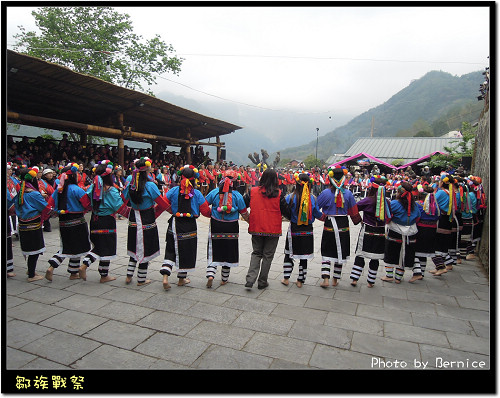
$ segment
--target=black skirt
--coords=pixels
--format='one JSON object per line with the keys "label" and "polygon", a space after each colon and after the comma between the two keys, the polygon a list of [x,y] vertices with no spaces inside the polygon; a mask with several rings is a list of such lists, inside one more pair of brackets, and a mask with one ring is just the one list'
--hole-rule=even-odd
{"label": "black skirt", "polygon": [[127,254],[139,263],[149,262],[160,254],[158,230],[155,219],[154,207],[143,210],[138,210],[132,209],[129,216],[127,244]]}
{"label": "black skirt", "polygon": [[[395,231],[389,229],[386,238],[385,245],[384,262],[389,266],[397,266],[400,264],[405,267],[413,267],[415,258],[416,235],[406,237]],[[403,249],[404,253],[401,264],[401,258]]]}
{"label": "black skirt", "polygon": [[[345,263],[348,258],[349,260],[350,250],[350,244],[349,221],[348,216],[330,216],[324,223],[321,245],[321,252],[323,261],[333,261],[339,263]],[[336,224],[336,228],[332,223],[332,219]]]}
{"label": "black skirt", "polygon": [[466,238],[471,238],[475,227],[474,224],[474,220],[471,216],[471,218],[463,218],[463,228],[461,232],[461,237],[465,239]]}
{"label": "black skirt", "polygon": [[415,255],[418,257],[435,257],[436,239],[436,228],[437,222],[421,222],[417,224],[418,232],[416,238]]}
{"label": "black skirt", "polygon": [[356,249],[356,256],[360,256],[365,258],[381,260],[384,256],[385,240],[385,226],[374,226],[363,223],[359,234],[358,241]]}
{"label": "black skirt", "polygon": [[197,226],[195,218],[179,217],[172,216],[168,222],[168,227],[166,237],[165,259],[167,264],[174,265],[181,271],[194,271],[197,257]]}
{"label": "black skirt", "polygon": [[41,217],[34,218],[36,219],[26,220],[18,219],[18,231],[20,243],[21,251],[24,256],[33,255],[43,253],[45,249],[44,239],[42,229]]}
{"label": "black skirt", "polygon": [[238,220],[227,222],[219,221],[211,217],[208,241],[207,253],[208,265],[213,266],[220,266],[233,267],[239,265],[239,225]]}
{"label": "black skirt", "polygon": [[116,220],[113,215],[101,216],[96,216],[92,215],[90,222],[90,238],[93,245],[92,253],[101,260],[110,260],[116,257],[117,240],[116,229]]}
{"label": "black skirt", "polygon": [[436,252],[441,253],[448,253],[449,248],[453,248],[452,231],[454,220],[450,221],[449,219],[449,215],[445,214],[441,214],[440,218],[439,218],[437,226],[436,239],[436,244],[435,248]]}
{"label": "black skirt", "polygon": [[61,248],[57,255],[61,257],[81,257],[87,254],[92,249],[89,234],[88,225],[84,217],[83,213],[71,213],[67,214],[60,214],[59,220],[61,243]]}
{"label": "black skirt", "polygon": [[300,225],[290,222],[289,228],[286,237],[284,253],[289,254],[290,258],[299,260],[303,259],[310,260],[314,258],[314,243],[313,228],[312,224],[308,225]]}

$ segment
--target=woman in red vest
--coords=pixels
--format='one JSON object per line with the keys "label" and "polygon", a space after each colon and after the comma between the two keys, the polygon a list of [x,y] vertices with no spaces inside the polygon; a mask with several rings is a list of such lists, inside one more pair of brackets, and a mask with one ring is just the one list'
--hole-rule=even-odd
{"label": "woman in red vest", "polygon": [[258,289],[264,289],[269,285],[267,281],[270,268],[282,230],[282,216],[290,218],[290,212],[284,196],[278,186],[278,181],[277,172],[272,169],[266,169],[262,175],[259,182],[259,186],[251,189],[249,194],[244,196],[246,206],[250,209],[249,228],[249,232],[252,236],[252,245],[253,249],[248,272],[246,276],[246,282],[245,287],[252,288],[257,279]]}

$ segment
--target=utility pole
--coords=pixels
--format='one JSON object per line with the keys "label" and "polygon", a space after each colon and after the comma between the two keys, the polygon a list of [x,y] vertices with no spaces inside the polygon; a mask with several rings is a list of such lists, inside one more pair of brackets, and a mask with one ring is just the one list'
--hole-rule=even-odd
{"label": "utility pole", "polygon": [[318,167],[317,160],[318,162],[318,157],[317,159],[318,153],[318,140],[319,128],[316,128],[317,134],[316,152],[316,159],[315,164],[316,162],[316,167]]}

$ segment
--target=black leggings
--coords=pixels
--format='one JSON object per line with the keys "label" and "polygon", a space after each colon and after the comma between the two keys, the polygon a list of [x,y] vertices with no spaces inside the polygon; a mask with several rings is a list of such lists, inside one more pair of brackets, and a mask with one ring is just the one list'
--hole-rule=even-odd
{"label": "black leggings", "polygon": [[39,255],[40,254],[35,254],[33,255],[28,255],[27,261],[28,271],[28,278],[33,278],[35,275],[35,273],[37,262]]}

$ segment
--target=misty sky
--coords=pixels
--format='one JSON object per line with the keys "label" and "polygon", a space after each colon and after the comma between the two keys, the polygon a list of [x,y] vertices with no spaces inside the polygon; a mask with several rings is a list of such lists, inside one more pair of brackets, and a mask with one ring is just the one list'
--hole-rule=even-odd
{"label": "misty sky", "polygon": [[[157,81],[158,87],[152,91],[168,90],[187,97],[218,101],[220,99],[200,93],[194,89],[229,100],[265,108],[315,113],[360,113],[385,101],[410,83],[432,70],[441,70],[458,75],[484,69],[488,65],[489,47],[489,10],[485,7],[457,7],[457,2],[449,7],[199,7],[115,7],[117,11],[129,13],[136,33],[148,39],[158,34],[185,59],[179,77],[167,74]],[[7,47],[12,48],[11,35],[17,32],[17,26],[22,25],[31,30],[35,28],[32,8],[8,7],[7,12]]]}

